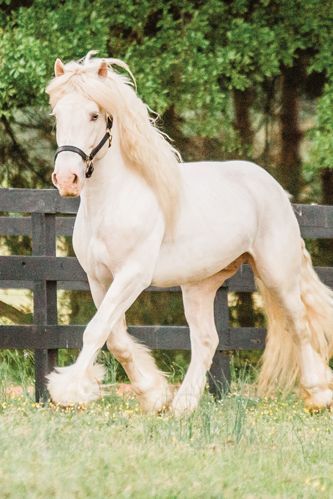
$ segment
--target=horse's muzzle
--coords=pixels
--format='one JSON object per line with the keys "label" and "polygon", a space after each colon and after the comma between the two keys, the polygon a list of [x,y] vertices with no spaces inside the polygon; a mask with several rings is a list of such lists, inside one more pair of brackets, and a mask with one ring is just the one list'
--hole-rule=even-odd
{"label": "horse's muzzle", "polygon": [[81,189],[81,184],[80,179],[77,174],[64,175],[60,175],[54,171],[52,174],[52,181],[54,186],[58,189],[60,196],[65,197],[76,197],[80,195]]}

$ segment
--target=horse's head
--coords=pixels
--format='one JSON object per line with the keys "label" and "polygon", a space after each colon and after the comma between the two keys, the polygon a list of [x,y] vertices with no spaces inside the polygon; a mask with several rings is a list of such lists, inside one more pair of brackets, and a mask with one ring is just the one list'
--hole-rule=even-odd
{"label": "horse's head", "polygon": [[[64,94],[57,102],[53,109],[53,114],[56,119],[56,138],[58,146],[52,178],[52,182],[58,189],[61,196],[79,196],[85,182],[88,158],[91,153],[99,144],[106,133],[107,119],[106,113],[92,100],[81,92],[78,92],[74,90]],[[58,58],[55,64],[55,77],[64,75],[65,67]],[[101,65],[98,71],[98,75],[103,78],[104,75],[103,71],[107,71],[107,66]],[[107,148],[106,141],[101,149]]]}
{"label": "horse's head", "polygon": [[[178,166],[179,156],[176,150],[169,144],[164,135],[154,125],[154,120],[150,119],[148,108],[138,96],[133,86],[134,78],[126,63],[118,59],[111,58],[103,59],[91,58],[93,52],[89,52],[85,58],[77,62],[71,62],[65,65],[58,59],[55,64],[55,77],[49,84],[46,90],[50,97],[50,103],[57,121],[57,138],[58,146],[52,180],[62,196],[78,196],[91,172],[91,157],[101,158],[106,152],[112,122],[111,118],[115,120],[113,145],[114,157],[117,162],[124,165],[144,178],[148,185],[155,193],[164,215],[168,227],[174,224],[180,196],[180,170]],[[115,66],[126,71],[133,81],[114,70]],[[107,169],[100,169],[106,174],[102,182],[108,182]]]}

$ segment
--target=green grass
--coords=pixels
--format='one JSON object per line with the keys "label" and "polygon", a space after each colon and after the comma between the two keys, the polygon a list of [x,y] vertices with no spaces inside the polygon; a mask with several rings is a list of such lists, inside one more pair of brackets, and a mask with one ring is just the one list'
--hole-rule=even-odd
{"label": "green grass", "polygon": [[264,498],[272,497],[311,498],[333,498],[333,418],[329,412],[313,415],[305,411],[302,403],[292,396],[288,399],[259,400],[251,395],[251,385],[241,382],[234,385],[233,392],[217,404],[206,394],[196,414],[188,418],[176,419],[169,415],[149,416],[141,414],[135,400],[113,396],[84,408],[61,409],[50,405],[36,405],[28,395],[17,399],[9,399],[3,390],[0,404],[0,496],[6,498],[106,498],[110,497],[167,498]]}

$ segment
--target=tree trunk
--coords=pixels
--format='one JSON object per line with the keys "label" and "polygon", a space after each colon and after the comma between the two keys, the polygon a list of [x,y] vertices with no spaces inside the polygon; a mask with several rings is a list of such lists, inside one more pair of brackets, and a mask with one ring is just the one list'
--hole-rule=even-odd
{"label": "tree trunk", "polygon": [[179,126],[180,124],[180,120],[175,111],[174,106],[169,107],[163,115],[162,120],[163,127],[161,128],[165,131],[172,141],[175,148],[180,151],[181,154],[185,154],[187,147],[189,139],[183,135],[181,131]]}
{"label": "tree trunk", "polygon": [[205,138],[196,136],[192,137],[188,137],[184,135],[181,129],[181,119],[176,112],[174,106],[170,106],[163,115],[163,125],[162,130],[165,131],[170,138],[173,146],[180,152],[183,161],[198,161],[208,159],[205,150]]}
{"label": "tree trunk", "polygon": [[322,190],[322,204],[329,205],[333,205],[333,166],[332,164],[332,168],[325,168],[321,170],[320,174]]}
{"label": "tree trunk", "polygon": [[300,64],[296,64],[290,68],[284,68],[282,74],[281,102],[280,123],[280,136],[281,142],[278,169],[277,175],[280,182],[287,191],[294,196],[294,201],[296,201],[300,192],[301,182],[301,160],[299,151],[302,134],[299,128],[299,87],[302,77],[303,69]]}
{"label": "tree trunk", "polygon": [[[234,127],[237,131],[242,145],[242,152],[248,155],[252,147],[254,135],[251,123],[250,114],[250,108],[252,101],[252,96],[249,90],[242,91],[234,90],[233,92],[234,114]],[[237,317],[240,327],[252,326],[254,319],[252,293],[237,293],[238,298],[237,303]]]}
{"label": "tree trunk", "polygon": [[[320,173],[321,186],[322,190],[322,204],[327,205],[333,205],[333,168],[323,168]],[[333,265],[333,239],[324,239],[318,241],[319,245],[320,253],[319,259],[320,261],[320,265],[329,266]]]}
{"label": "tree trunk", "polygon": [[248,153],[251,148],[253,144],[254,134],[251,123],[250,114],[250,109],[252,102],[252,95],[249,89],[243,90],[245,91],[235,90],[233,92],[234,114],[234,127],[237,131],[239,135],[244,152]]}

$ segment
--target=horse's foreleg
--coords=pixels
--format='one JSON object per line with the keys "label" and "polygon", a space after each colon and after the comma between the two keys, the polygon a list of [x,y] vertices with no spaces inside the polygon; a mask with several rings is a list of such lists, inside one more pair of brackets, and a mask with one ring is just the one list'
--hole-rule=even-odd
{"label": "horse's foreleg", "polygon": [[109,336],[107,342],[107,347],[114,356],[121,364],[125,370],[132,384],[134,390],[139,399],[142,408],[146,411],[152,411],[156,412],[161,410],[168,405],[172,397],[172,393],[164,374],[158,370],[148,348],[138,343],[128,334],[126,325],[125,316],[116,325]]}
{"label": "horse's foreleg", "polygon": [[[156,367],[155,362],[148,348],[138,343],[128,334],[125,315],[124,315],[113,328],[107,340],[107,346],[109,350],[121,364],[128,376],[134,390],[140,401],[141,407],[147,411],[158,411],[167,406],[172,396],[171,390],[167,382],[165,375]],[[89,282],[91,291],[96,308],[98,309],[103,300],[108,288],[94,279],[89,278]]]}
{"label": "horse's foreleg", "polygon": [[49,375],[48,388],[53,401],[62,405],[69,405],[75,403],[85,403],[100,397],[99,384],[104,375],[99,365],[93,365],[97,354],[106,341],[110,333],[140,293],[150,284],[152,276],[152,268],[140,262],[124,265],[121,271],[116,274],[110,287],[107,291],[95,315],[86,327],[83,337],[83,347],[75,363],[71,366],[59,369]]}

